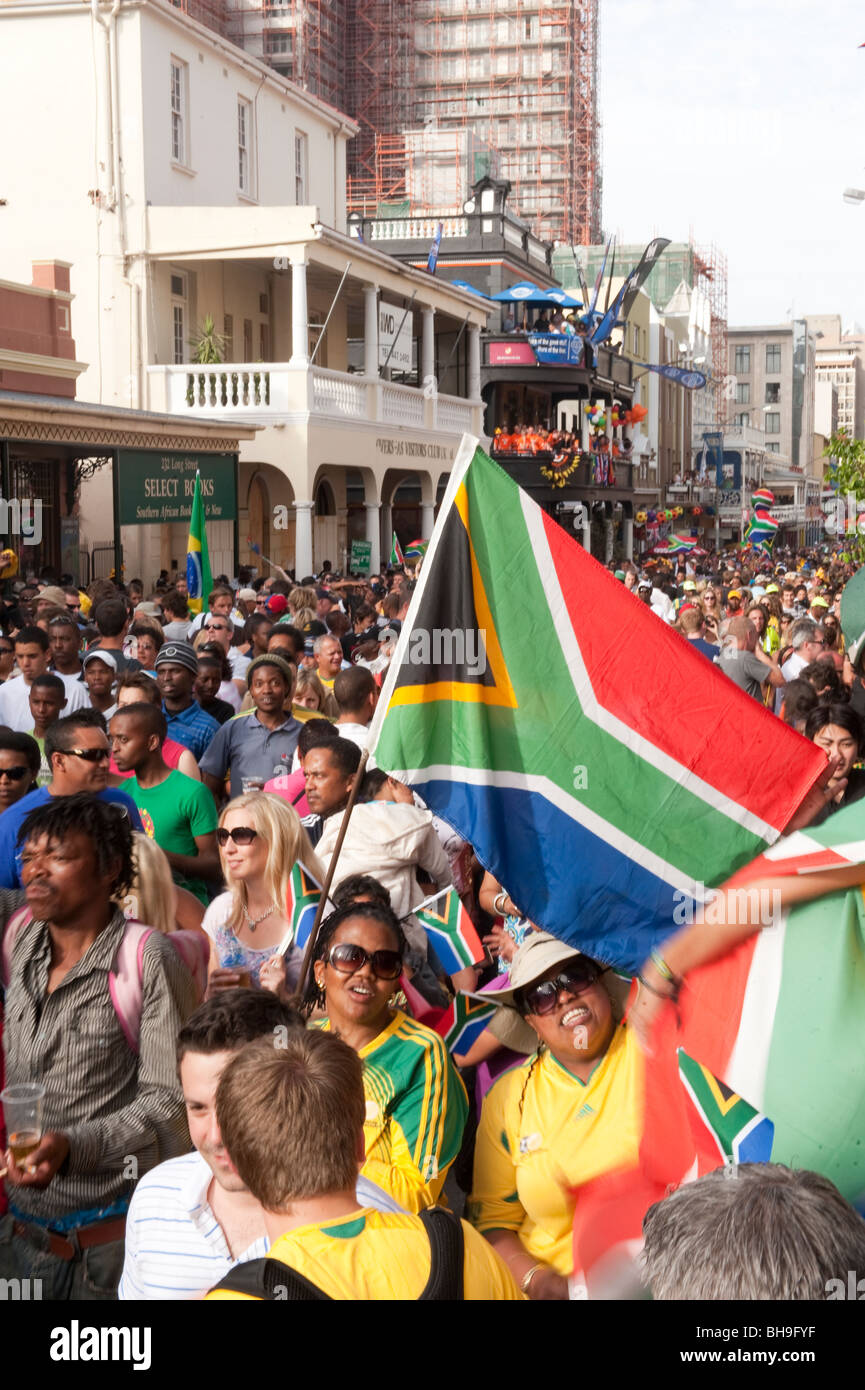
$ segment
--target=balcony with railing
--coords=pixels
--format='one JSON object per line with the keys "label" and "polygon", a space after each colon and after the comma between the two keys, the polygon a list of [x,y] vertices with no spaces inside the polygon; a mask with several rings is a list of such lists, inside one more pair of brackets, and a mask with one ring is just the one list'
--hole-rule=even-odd
{"label": "balcony with railing", "polygon": [[201,366],[190,364],[148,367],[149,408],[187,417],[232,418],[264,426],[282,423],[302,415],[312,420],[350,420],[376,427],[388,426],[453,434],[482,433],[482,403],[365,376],[316,367],[298,368],[285,363],[229,364]]}

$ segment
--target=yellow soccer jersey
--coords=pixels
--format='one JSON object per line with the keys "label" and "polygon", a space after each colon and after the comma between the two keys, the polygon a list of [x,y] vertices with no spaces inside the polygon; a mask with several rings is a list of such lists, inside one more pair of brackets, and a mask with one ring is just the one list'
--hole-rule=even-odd
{"label": "yellow soccer jersey", "polygon": [[466,1090],[439,1034],[397,1010],[390,1025],[358,1053],[364,1063],[364,1085],[366,1102],[364,1175],[388,1192],[406,1211],[418,1211],[437,1202],[448,1171],[459,1151],[468,1110]]}
{"label": "yellow soccer jersey", "polygon": [[631,1032],[620,1024],[606,1053],[585,1085],[546,1051],[530,1072],[531,1058],[502,1074],[484,1100],[476,1143],[473,1189],[467,1214],[481,1233],[499,1229],[516,1232],[530,1255],[568,1277],[573,1271],[572,1235],[575,1201],[569,1190],[604,1173],[636,1161],[642,1129],[643,1057]]}
{"label": "yellow soccer jersey", "polygon": [[[423,1290],[431,1272],[430,1242],[419,1217],[407,1214],[386,1213],[365,1209],[333,1221],[301,1227],[276,1239],[269,1253],[317,1285],[330,1298],[343,1301],[366,1300],[416,1300]],[[466,1301],[519,1301],[523,1299],[506,1265],[482,1236],[463,1221],[464,1249],[464,1297]],[[205,1296],[210,1301],[252,1300],[248,1295],[216,1289]]]}

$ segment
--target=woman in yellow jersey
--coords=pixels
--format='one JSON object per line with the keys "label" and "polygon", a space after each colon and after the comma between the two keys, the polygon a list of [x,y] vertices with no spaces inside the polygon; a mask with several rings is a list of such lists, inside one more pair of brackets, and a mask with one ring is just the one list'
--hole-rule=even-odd
{"label": "woman in yellow jersey", "polygon": [[640,1137],[639,1100],[644,1059],[629,1029],[620,1021],[620,1005],[607,986],[605,968],[544,932],[531,933],[515,956],[511,970],[511,987],[485,999],[501,1004],[497,1030],[501,1040],[524,1052],[535,1042],[535,1053],[500,1076],[485,1097],[477,1136],[470,1218],[505,1260],[520,1287],[533,1300],[567,1299],[572,1262],[573,1189],[605,1172],[636,1161]]}
{"label": "woman in yellow jersey", "polygon": [[366,1102],[364,1175],[390,1193],[407,1211],[416,1212],[439,1201],[446,1175],[459,1150],[468,1109],[466,1092],[440,1036],[394,1007],[406,944],[400,923],[390,908],[375,902],[353,902],[331,914],[321,925],[315,951],[314,978],[302,1002],[308,1012],[318,1005],[328,1012],[323,1025],[353,1047],[363,1061]]}

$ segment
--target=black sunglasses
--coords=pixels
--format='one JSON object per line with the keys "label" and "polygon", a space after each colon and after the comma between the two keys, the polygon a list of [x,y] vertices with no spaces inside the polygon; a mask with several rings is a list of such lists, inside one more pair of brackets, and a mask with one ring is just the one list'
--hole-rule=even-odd
{"label": "black sunglasses", "polygon": [[252,827],[242,826],[229,830],[224,827],[218,828],[216,832],[217,844],[223,848],[231,838],[235,844],[244,846],[249,845],[258,835],[258,831]]}
{"label": "black sunglasses", "polygon": [[547,1015],[555,1009],[560,991],[565,990],[578,993],[588,988],[595,983],[603,972],[595,963],[578,959],[564,967],[555,978],[517,992],[514,997],[518,1010],[523,1014]]}
{"label": "black sunglasses", "polygon": [[366,964],[370,963],[377,978],[390,981],[398,979],[402,970],[402,961],[399,951],[382,949],[370,953],[355,943],[342,942],[332,946],[326,958],[327,962],[340,974],[353,975]]}
{"label": "black sunglasses", "polygon": [[28,766],[14,766],[0,769],[0,779],[5,778],[14,781],[20,781],[29,771]]}
{"label": "black sunglasses", "polygon": [[85,749],[73,748],[56,750],[66,755],[73,755],[93,764],[103,761],[109,761],[111,755],[109,749],[95,748]]}

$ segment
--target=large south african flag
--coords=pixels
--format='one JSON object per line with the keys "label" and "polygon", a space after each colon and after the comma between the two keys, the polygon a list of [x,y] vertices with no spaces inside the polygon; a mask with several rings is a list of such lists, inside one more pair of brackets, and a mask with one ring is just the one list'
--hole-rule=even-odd
{"label": "large south african flag", "polygon": [[467,437],[461,445],[422,571],[379,702],[370,741],[378,765],[415,788],[429,808],[458,830],[531,921],[604,960],[634,972],[653,946],[678,929],[682,908],[774,842],[825,764],[824,755],[742,691],[628,592]]}

